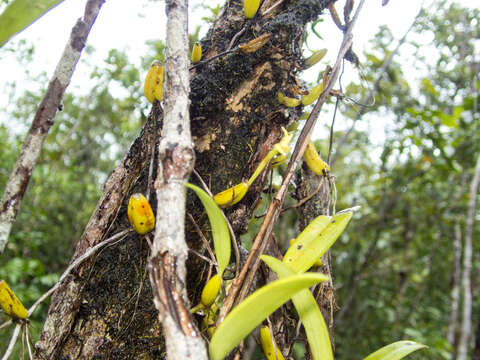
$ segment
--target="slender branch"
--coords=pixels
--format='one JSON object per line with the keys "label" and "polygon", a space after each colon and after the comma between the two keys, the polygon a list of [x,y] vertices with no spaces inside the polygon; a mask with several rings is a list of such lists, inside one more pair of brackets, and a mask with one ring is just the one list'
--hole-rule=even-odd
{"label": "slender branch", "polygon": [[159,156],[158,171],[156,183],[157,207],[157,217],[152,250],[148,265],[154,300],[164,332],[168,359],[193,359],[204,360],[208,359],[204,342],[190,317],[188,300],[186,292],[186,269],[185,265],[188,255],[188,249],[185,239],[185,221],[186,191],[185,184],[194,166],[194,154],[190,129],[189,104],[189,94],[190,90],[188,64],[188,0],[166,0],[167,24],[166,51],[167,52],[165,68],[166,74],[164,108],[165,113],[161,139],[158,152]]}
{"label": "slender branch", "polygon": [[22,325],[21,324],[17,324],[15,328],[13,333],[6,351],[4,355],[1,360],[7,360],[13,352],[14,346],[18,337],[19,336]]}
{"label": "slender branch", "polygon": [[287,168],[286,174],[281,185],[268,210],[264,221],[254,241],[248,258],[239,275],[235,280],[221,309],[217,323],[221,323],[226,315],[234,305],[239,303],[246,296],[260,262],[259,255],[263,253],[270,240],[274,225],[281,211],[281,207],[283,202],[290,182],[293,176],[295,170],[299,165],[312,131],[322,107],[326,101],[338,77],[342,60],[352,43],[352,31],[365,0],[361,0],[355,14],[346,31],[342,42],[332,74],[324,90],[317,101],[300,135]]}
{"label": "slender branch", "polygon": [[293,205],[282,209],[281,212],[282,213],[286,212],[288,210],[302,206],[304,204],[314,196],[320,191],[324,182],[325,177],[322,176],[319,182],[319,183],[313,192],[309,194],[304,198],[303,198],[295,204]]}
{"label": "slender branch", "polygon": [[[376,81],[370,89],[368,93],[360,100],[359,104],[369,104],[374,98],[377,91],[380,83],[391,64],[395,55],[397,54],[400,48],[405,42],[408,35],[413,28],[424,11],[423,2],[421,8],[409,27],[398,42],[394,50],[390,52],[388,56],[385,60],[381,67],[378,71],[378,75]],[[367,112],[368,106],[361,106],[354,118],[351,126],[345,133],[337,144],[335,154],[334,152],[333,157],[331,163],[329,163],[332,167],[338,157],[340,153],[340,149],[344,146],[349,136],[350,136],[354,129],[357,121],[361,119],[363,115]]]}
{"label": "slender branch", "polygon": [[134,231],[131,229],[126,229],[103,241],[87,249],[84,254],[74,260],[60,277],[56,284],[53,286],[46,292],[29,308],[28,313],[29,318],[39,305],[58,288],[64,279],[69,275],[72,270],[95,253],[99,249],[116,241],[122,240],[130,233]]}
{"label": "slender branch", "polygon": [[83,18],[78,20],[72,29],[70,38],[58,63],[43,99],[40,104],[21,150],[14,168],[8,179],[0,205],[0,255],[4,250],[12,225],[16,218],[22,200],[29,182],[34,167],[37,161],[47,134],[54,122],[54,117],[61,102],[64,93],[69,83],[75,67],[85,46],[88,35],[103,4],[104,0],[89,0],[86,5]]}
{"label": "slender branch", "polygon": [[208,241],[201,230],[199,226],[193,217],[190,213],[187,213],[187,214],[195,228],[196,231],[202,241],[210,256],[210,258],[212,262],[215,266],[219,266],[216,262],[215,254],[214,253],[210,246],[209,242]]}

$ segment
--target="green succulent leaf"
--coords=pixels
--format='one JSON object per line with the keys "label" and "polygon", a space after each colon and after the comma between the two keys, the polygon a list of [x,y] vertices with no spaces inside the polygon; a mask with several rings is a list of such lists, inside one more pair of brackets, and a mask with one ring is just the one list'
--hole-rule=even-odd
{"label": "green succulent leaf", "polygon": [[220,360],[227,356],[230,351],[236,346],[268,316],[284,303],[301,290],[312,286],[320,282],[328,280],[328,277],[322,274],[298,274],[282,279],[273,282],[257,290],[243,301],[228,314],[213,335],[209,347],[209,351],[211,360]]}
{"label": "green succulent leaf", "polygon": [[295,240],[292,246],[298,241],[302,243],[308,243],[314,239],[329,225],[331,221],[331,217],[329,216],[320,215],[309,223],[307,227],[301,232]]}
{"label": "green succulent leaf", "polygon": [[411,353],[415,351],[423,348],[427,348],[427,346],[416,342],[407,340],[403,340],[385,346],[364,358],[364,360],[398,360],[403,358]]}
{"label": "green succulent leaf", "polygon": [[51,9],[64,0],[16,0],[11,2],[0,16],[0,24],[3,24],[0,28],[0,47],[4,45],[12,36],[18,33],[27,27]]}
{"label": "green succulent leaf", "polygon": [[327,226],[316,236],[309,236],[305,235],[301,239],[297,239],[287,251],[282,261],[287,264],[295,273],[302,273],[308,270],[333,244],[342,233],[352,217],[354,211],[358,208],[350,208],[342,211],[332,216]]}
{"label": "green succulent leaf", "polygon": [[[333,356],[329,333],[323,317],[315,299],[308,289],[303,289],[292,297],[292,301],[304,327],[312,354],[314,360],[333,360]],[[277,275],[280,279],[295,275],[295,273],[289,266],[277,259],[266,255],[259,256]]]}
{"label": "green succulent leaf", "polygon": [[231,251],[231,243],[229,231],[221,210],[215,203],[213,199],[204,191],[200,188],[187,182],[186,186],[194,191],[200,199],[207,213],[211,225],[213,238],[215,255],[217,259],[219,276],[221,276],[230,261]]}

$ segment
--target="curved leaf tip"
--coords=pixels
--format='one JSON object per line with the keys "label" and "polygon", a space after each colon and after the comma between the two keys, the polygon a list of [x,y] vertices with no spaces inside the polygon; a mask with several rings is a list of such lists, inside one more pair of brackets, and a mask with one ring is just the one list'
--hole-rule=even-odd
{"label": "curved leaf tip", "polygon": [[423,344],[408,340],[401,340],[403,341],[398,341],[385,346],[376,351],[362,360],[398,360],[403,358],[413,352],[423,348],[429,347]]}
{"label": "curved leaf tip", "polygon": [[209,351],[211,360],[220,360],[226,357],[231,350],[235,348],[240,342],[244,338],[260,324],[263,320],[284,303],[301,290],[312,286],[327,279],[326,275],[309,273],[310,274],[299,274],[275,281],[257,290],[243,301],[229,313],[217,329],[213,335],[209,347]]}

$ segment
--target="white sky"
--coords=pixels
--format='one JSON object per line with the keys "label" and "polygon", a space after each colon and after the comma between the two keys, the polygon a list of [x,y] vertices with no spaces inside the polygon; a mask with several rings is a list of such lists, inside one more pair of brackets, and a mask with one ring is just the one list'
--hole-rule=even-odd
{"label": "white sky", "polygon": [[[156,2],[121,0],[105,2],[87,41],[97,50],[89,62],[94,63],[103,61],[110,49],[115,48],[121,50],[125,49],[130,60],[139,65],[139,58],[146,53],[145,41],[158,38],[165,39],[165,24],[166,20],[163,1]],[[35,56],[27,74],[11,52],[3,51],[9,44],[0,49],[0,90],[9,82],[17,82],[16,94],[20,95],[32,85],[28,78],[46,71],[50,79],[74,23],[83,13],[86,0],[66,0],[31,26],[11,40],[12,45],[23,39],[35,44]],[[389,26],[395,38],[399,39],[410,25],[421,5],[422,1],[413,1],[391,0],[386,7],[381,7],[381,0],[367,0],[354,30],[354,49],[360,56],[364,48],[369,48],[368,41],[373,38],[380,25],[385,24]],[[321,28],[328,27],[324,37],[329,41],[308,41],[311,48],[328,48],[329,52],[323,62],[333,64],[340,44],[342,35],[326,13]],[[88,91],[89,86],[85,84],[90,68],[80,61],[67,91],[74,92]],[[191,33],[200,22],[201,17],[209,14],[198,8],[199,1],[192,1],[190,5],[191,12],[189,28]],[[0,123],[7,120],[2,112],[8,105],[9,100],[5,91],[0,91]],[[346,75],[345,86],[350,78],[358,82],[358,76],[353,72]],[[339,15],[343,15],[343,0],[336,3]],[[315,72],[323,70],[324,66],[319,64],[310,76],[316,77]],[[212,5],[223,3],[223,0],[216,0],[208,2]],[[459,2],[471,7],[471,1],[464,0]],[[203,26],[201,36],[205,34],[208,26]]]}

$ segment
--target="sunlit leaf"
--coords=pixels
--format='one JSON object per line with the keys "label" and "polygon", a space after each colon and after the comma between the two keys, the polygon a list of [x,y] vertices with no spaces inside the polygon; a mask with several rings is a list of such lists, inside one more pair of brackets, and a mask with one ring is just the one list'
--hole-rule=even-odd
{"label": "sunlit leaf", "polygon": [[291,269],[297,273],[301,273],[307,271],[333,244],[344,230],[351,218],[355,209],[347,209],[332,216],[328,225],[315,237],[306,236],[301,240],[296,240],[292,246],[287,251],[283,259],[284,263],[288,264]]}
{"label": "sunlit leaf", "polygon": [[23,30],[48,11],[64,0],[39,0],[35,1],[31,0],[15,0],[11,2],[0,16],[0,47],[4,45],[12,36]]}
{"label": "sunlit leaf", "polygon": [[[292,301],[303,325],[307,336],[308,341],[314,360],[328,360],[333,359],[333,355],[328,330],[323,317],[315,299],[312,294],[307,288],[299,292],[292,297]],[[288,265],[275,258],[262,254],[261,258],[277,275],[281,279],[296,274]]]}
{"label": "sunlit leaf", "polygon": [[0,280],[0,305],[6,314],[11,317],[15,319],[27,319],[28,313],[26,309],[4,280]]}
{"label": "sunlit leaf", "polygon": [[231,244],[229,231],[225,220],[220,209],[219,208],[208,194],[200,188],[192,184],[187,183],[186,186],[194,191],[200,199],[206,210],[211,226],[215,253],[218,265],[218,274],[221,276],[226,267],[229,263],[231,254]]}
{"label": "sunlit leaf", "polygon": [[312,286],[328,279],[325,275],[308,273],[291,276],[273,282],[257,290],[243,301],[228,314],[215,332],[211,340],[209,347],[210,356],[212,360],[220,360],[227,356],[229,352],[233,349],[253,330],[268,316],[284,303],[301,290]]}
{"label": "sunlit leaf", "polygon": [[383,347],[371,354],[367,356],[364,360],[398,360],[403,358],[411,353],[415,351],[423,348],[427,348],[427,346],[416,342],[407,340],[403,340],[388,345]]}

